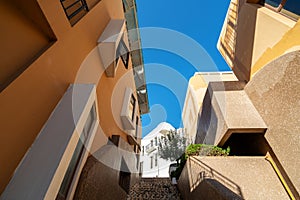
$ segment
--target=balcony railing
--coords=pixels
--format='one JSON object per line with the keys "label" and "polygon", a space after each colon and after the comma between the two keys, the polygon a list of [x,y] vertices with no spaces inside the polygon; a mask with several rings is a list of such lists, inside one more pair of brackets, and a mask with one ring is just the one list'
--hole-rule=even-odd
{"label": "balcony railing", "polygon": [[146,151],[148,154],[156,150],[156,147],[155,146],[151,146],[147,148],[146,146]]}
{"label": "balcony railing", "polygon": [[89,11],[88,4],[87,6],[86,0],[60,0],[61,3],[65,13],[71,24],[72,25],[73,25],[81,18],[85,15],[85,13]]}

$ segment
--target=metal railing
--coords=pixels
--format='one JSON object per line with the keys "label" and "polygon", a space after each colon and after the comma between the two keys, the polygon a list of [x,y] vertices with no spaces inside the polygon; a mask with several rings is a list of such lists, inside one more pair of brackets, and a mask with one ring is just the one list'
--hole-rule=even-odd
{"label": "metal railing", "polygon": [[200,171],[196,180],[192,181],[191,186],[192,189],[195,189],[199,184],[199,183],[205,179],[213,179],[217,181],[236,194],[240,197],[243,198],[243,195],[240,186],[217,171],[210,167],[206,164],[196,157],[192,156],[190,156],[188,165],[189,164],[193,163]]}
{"label": "metal railing", "polygon": [[61,3],[65,13],[68,19],[70,20],[76,16],[82,11],[88,12],[89,10],[88,6],[87,5],[86,0],[60,0]]}

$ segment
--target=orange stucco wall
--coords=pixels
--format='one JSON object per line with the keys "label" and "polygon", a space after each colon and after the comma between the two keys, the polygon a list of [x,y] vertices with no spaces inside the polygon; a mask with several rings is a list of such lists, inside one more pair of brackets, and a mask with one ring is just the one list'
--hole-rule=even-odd
{"label": "orange stucco wall", "polygon": [[4,1],[0,1],[0,12],[1,24],[0,41],[1,45],[0,50],[1,55],[6,55],[1,57],[0,72],[0,87],[12,76],[21,68],[27,65],[36,54],[48,45],[49,41],[49,37],[27,17],[18,9],[11,3]]}
{"label": "orange stucco wall", "polygon": [[[38,0],[39,4],[43,12],[57,39],[55,43],[37,59],[16,79],[0,93],[0,125],[1,129],[0,140],[1,151],[0,152],[0,193],[3,191],[14,171],[24,155],[33,142],[54,108],[64,93],[70,83],[75,82],[77,72],[82,63],[90,52],[96,47],[98,39],[108,23],[110,19],[119,19],[124,18],[121,0],[103,0],[98,3],[77,23],[72,28],[67,18],[59,1],[45,0]],[[112,133],[121,135],[125,139],[125,134],[115,123],[110,110],[110,100],[112,89],[118,80],[126,70],[122,63],[118,68],[116,77],[112,78],[102,77],[97,88],[100,118],[102,127],[108,136]],[[132,81],[129,85],[134,86]]]}

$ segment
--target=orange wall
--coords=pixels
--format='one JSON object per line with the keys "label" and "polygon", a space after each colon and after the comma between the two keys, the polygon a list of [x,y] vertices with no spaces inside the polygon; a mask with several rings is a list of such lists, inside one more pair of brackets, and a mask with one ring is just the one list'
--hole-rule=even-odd
{"label": "orange wall", "polygon": [[[33,142],[39,132],[70,83],[75,81],[76,74],[81,64],[91,50],[96,47],[98,39],[104,29],[111,18],[116,19],[124,18],[121,0],[102,0],[88,13],[77,23],[72,28],[66,17],[59,1],[45,0],[39,0],[39,4],[51,27],[57,39],[55,43],[26,69],[22,74],[0,93],[0,125],[1,129],[0,142],[1,149],[0,154],[0,193],[3,191],[13,172],[24,155]],[[107,111],[103,108],[111,103],[109,102],[111,96],[110,92],[118,78],[124,73],[125,68],[119,65],[116,78],[102,78],[101,81],[105,87],[97,87],[98,99],[104,98],[105,103],[99,105],[99,112]],[[114,124],[105,126],[105,131],[122,134],[121,130]],[[104,124],[109,123],[113,120],[109,111],[106,116],[101,116],[100,120],[104,120]]]}
{"label": "orange wall", "polygon": [[[108,137],[114,135],[119,134],[127,142],[127,134],[121,130],[122,128],[122,124],[120,119],[120,115],[122,107],[125,90],[126,87],[131,87],[133,90],[135,87],[135,85],[133,77],[133,73],[130,66],[127,70],[121,60],[119,60],[119,65],[117,69],[116,76],[113,78],[109,78],[103,75],[100,80],[97,89],[98,100],[99,114],[100,125],[103,131]],[[136,93],[134,94],[136,98],[137,99]]]}
{"label": "orange wall", "polygon": [[5,56],[1,56],[0,73],[0,86],[2,85],[13,75],[21,68],[27,65],[30,60],[44,48],[49,44],[49,38],[33,23],[27,17],[23,15],[21,11],[16,8],[10,3],[1,0],[0,5],[0,14],[1,24],[0,41],[1,45],[0,50],[0,54]]}

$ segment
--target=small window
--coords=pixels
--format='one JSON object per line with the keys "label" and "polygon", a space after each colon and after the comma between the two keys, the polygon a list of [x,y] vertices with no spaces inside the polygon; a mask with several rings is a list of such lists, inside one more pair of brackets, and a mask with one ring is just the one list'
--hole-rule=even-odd
{"label": "small window", "polygon": [[136,128],[136,119],[137,114],[136,109],[137,105],[137,101],[133,93],[131,88],[126,88],[124,97],[123,104],[121,112],[121,118],[123,125],[124,130],[135,130]]}
{"label": "small window", "polygon": [[134,119],[134,114],[135,108],[136,100],[133,94],[131,96],[129,107],[128,117],[132,119],[133,122]]}
{"label": "small window", "polygon": [[150,159],[150,167],[152,170],[153,166],[153,156],[151,156]]}
{"label": "small window", "polygon": [[144,172],[143,171],[143,162],[140,162],[140,173]]}
{"label": "small window", "polygon": [[135,138],[138,139],[139,127],[139,117],[136,117],[136,127]]}
{"label": "small window", "polygon": [[158,166],[158,161],[157,152],[155,155],[155,166]]}
{"label": "small window", "polygon": [[94,104],[91,109],[85,124],[81,135],[74,152],[69,165],[66,172],[62,183],[60,187],[59,192],[56,199],[66,199],[68,195],[69,190],[75,174],[76,169],[79,164],[84,151],[84,145],[88,139],[89,136],[92,129],[95,124],[96,116],[96,109],[95,104]]}
{"label": "small window", "polygon": [[73,25],[81,19],[89,10],[88,6],[86,2],[86,0],[60,0],[61,4],[68,19],[69,20],[71,25]]}
{"label": "small window", "polygon": [[153,147],[153,140],[151,140],[151,147]]}
{"label": "small window", "polygon": [[97,3],[101,1],[102,0],[60,0],[62,6],[67,17],[69,21],[72,26],[77,23],[80,19],[86,15],[86,13],[90,11]]}
{"label": "small window", "polygon": [[116,56],[117,56],[116,60],[117,62],[120,57],[126,69],[128,69],[129,59],[129,51],[123,39],[123,35],[120,41],[117,49]]}
{"label": "small window", "polygon": [[157,138],[156,136],[155,138],[155,146],[157,146],[158,145]]}

